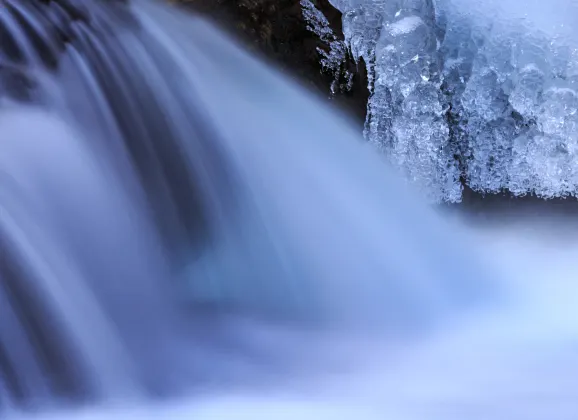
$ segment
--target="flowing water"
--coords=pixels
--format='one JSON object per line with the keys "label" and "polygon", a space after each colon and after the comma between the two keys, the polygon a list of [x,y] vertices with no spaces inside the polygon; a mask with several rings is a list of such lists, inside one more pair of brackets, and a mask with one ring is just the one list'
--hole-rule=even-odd
{"label": "flowing water", "polygon": [[[3,418],[231,418],[385,418],[408,419],[493,418],[507,413],[510,419],[571,419],[578,410],[577,314],[571,300],[578,296],[566,270],[574,252],[547,254],[548,246],[530,252],[498,230],[486,228],[483,235],[453,217],[440,215],[422,202],[369,144],[361,141],[346,118],[243,51],[207,22],[153,1],[36,1],[6,0],[0,4],[0,412]],[[535,256],[557,258],[558,274],[535,261]]]}

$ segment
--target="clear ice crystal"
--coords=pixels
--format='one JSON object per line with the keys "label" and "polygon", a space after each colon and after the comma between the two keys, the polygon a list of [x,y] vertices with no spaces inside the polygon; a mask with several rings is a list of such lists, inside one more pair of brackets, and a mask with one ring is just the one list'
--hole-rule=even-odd
{"label": "clear ice crystal", "polygon": [[464,183],[473,189],[485,193],[508,191],[515,195],[533,194],[547,198],[578,195],[578,4],[575,0],[528,1],[523,4],[513,0],[330,0],[343,14],[343,30],[347,46],[356,60],[363,60],[368,68],[370,96],[364,135],[374,144],[413,182],[433,201],[460,201]]}
{"label": "clear ice crystal", "polygon": [[459,169],[450,146],[449,127],[446,119],[447,103],[440,89],[442,65],[438,52],[439,42],[436,32],[435,10],[431,1],[415,0],[392,0],[388,1],[361,1],[353,2],[342,9],[344,33],[346,41],[356,59],[363,59],[367,66],[370,94],[365,134],[369,141],[377,145],[394,164],[434,202],[445,200],[460,201],[462,187],[459,181]]}

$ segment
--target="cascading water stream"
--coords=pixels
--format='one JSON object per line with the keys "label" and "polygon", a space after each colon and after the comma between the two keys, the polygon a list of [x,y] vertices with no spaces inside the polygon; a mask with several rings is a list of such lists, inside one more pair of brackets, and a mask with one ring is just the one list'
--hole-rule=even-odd
{"label": "cascading water stream", "polygon": [[[461,339],[447,332],[480,312],[510,313],[520,300],[476,255],[468,233],[425,206],[369,146],[360,141],[346,119],[325,108],[322,103],[242,51],[208,22],[154,1],[5,0],[0,7],[0,289],[0,412],[9,418],[70,405],[133,403],[233,388],[283,388],[289,376],[312,375],[354,344],[387,340],[387,357],[400,363],[388,365],[383,390],[387,390],[388,414],[402,413],[405,399],[422,398],[407,385],[423,371],[440,380],[436,362],[455,347],[466,360],[476,359]],[[507,334],[524,324],[524,320],[493,331],[496,321],[478,325],[491,331],[475,342],[491,364],[497,347],[510,351],[507,342],[533,343],[523,334]],[[366,384],[358,384],[368,396],[355,401],[364,407],[375,392]],[[431,360],[422,352],[424,340],[439,350]],[[457,383],[468,382],[456,369],[449,369]],[[399,419],[419,418],[414,406]],[[339,388],[325,382],[321,389]]]}
{"label": "cascading water stream", "polygon": [[[169,394],[184,388],[196,365],[180,342],[189,333],[177,300],[193,309],[246,311],[321,325],[378,325],[384,328],[425,328],[446,311],[482,298],[492,287],[466,254],[456,260],[452,241],[432,252],[423,252],[447,234],[438,218],[408,197],[407,204],[392,205],[390,197],[407,195],[374,155],[358,143],[353,133],[304,94],[239,51],[207,24],[152,2],[17,3],[9,1],[3,5],[3,30],[11,35],[2,63],[27,83],[4,90],[2,117],[2,220],[5,255],[2,296],[13,321],[6,324],[7,337],[0,340],[8,357],[4,370],[12,399],[34,401],[49,396],[96,399],[146,393]],[[296,127],[284,117],[298,112],[303,117]],[[406,264],[415,253],[423,254],[419,267]],[[22,357],[13,348],[15,341],[23,348]],[[407,232],[419,229],[415,238]]]}

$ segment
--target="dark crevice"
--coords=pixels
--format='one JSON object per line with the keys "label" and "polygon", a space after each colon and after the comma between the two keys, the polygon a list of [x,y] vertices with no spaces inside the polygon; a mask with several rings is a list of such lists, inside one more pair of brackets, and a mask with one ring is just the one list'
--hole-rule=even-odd
{"label": "dark crevice", "polygon": [[[366,67],[363,61],[356,63],[349,54],[342,67],[339,84],[344,84],[343,75],[347,72],[353,74],[352,86],[350,90],[341,90],[331,97],[330,90],[336,74],[324,72],[321,63],[321,57],[317,49],[329,51],[329,45],[320,40],[318,36],[307,29],[308,24],[304,19],[300,0],[181,0],[176,2],[200,12],[214,20],[251,50],[277,66],[287,74],[317,93],[321,96],[332,99],[332,103],[339,108],[343,109],[361,123],[365,120],[369,95]],[[342,25],[342,14],[330,4],[328,0],[311,0],[325,16],[338,39],[343,40]]]}

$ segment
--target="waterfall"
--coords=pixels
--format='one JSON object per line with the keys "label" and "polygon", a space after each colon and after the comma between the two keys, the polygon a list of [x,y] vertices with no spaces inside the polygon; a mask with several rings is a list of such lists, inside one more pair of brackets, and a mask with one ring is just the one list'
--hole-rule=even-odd
{"label": "waterfall", "polygon": [[[313,387],[333,393],[339,385],[310,379],[314,372],[342,367],[345,359],[362,367],[387,354],[390,361],[382,390],[387,390],[388,413],[393,416],[405,399],[420,399],[420,388],[407,385],[423,372],[434,382],[443,378],[439,371],[456,352],[474,368],[478,357],[503,370],[535,336],[525,318],[494,329],[501,321],[467,323],[483,314],[510,314],[523,301],[480,255],[470,232],[425,204],[379,153],[361,139],[345,117],[239,48],[234,42],[205,20],[156,1],[5,0],[0,6],[0,348],[0,413],[7,418],[28,418],[31,414],[103,418],[110,407],[152,404],[143,416],[154,416],[156,405],[173,399],[241,389],[266,393],[310,380],[302,393],[313,393]],[[350,393],[362,407],[376,394],[369,381]],[[458,384],[472,385],[456,366],[448,371]],[[220,402],[204,411],[202,404],[187,412],[210,417]],[[516,369],[535,368],[530,359],[522,358]],[[188,418],[183,412],[167,412],[159,417]],[[463,337],[474,341],[479,354],[471,351]],[[494,360],[503,347],[506,362]],[[325,407],[318,414],[332,415]]]}
{"label": "waterfall", "polygon": [[[359,142],[349,125],[339,121],[316,100],[242,52],[206,22],[152,2],[117,2],[49,3],[8,1],[2,8],[2,30],[10,35],[3,49],[3,68],[26,83],[17,84],[4,76],[1,117],[2,147],[2,240],[5,250],[2,271],[3,326],[2,336],[4,384],[13,400],[34,401],[52,396],[90,400],[148,393],[163,395],[184,388],[188,378],[195,378],[195,363],[180,344],[189,335],[184,306],[194,311],[239,311],[314,325],[378,325],[385,329],[425,328],[443,314],[491,295],[492,287],[474,260],[451,239],[439,218],[408,194],[382,161]],[[410,263],[419,254],[420,265]]]}

